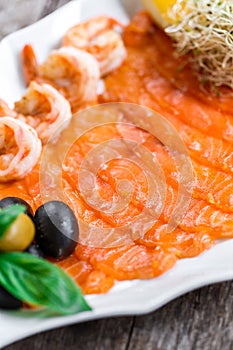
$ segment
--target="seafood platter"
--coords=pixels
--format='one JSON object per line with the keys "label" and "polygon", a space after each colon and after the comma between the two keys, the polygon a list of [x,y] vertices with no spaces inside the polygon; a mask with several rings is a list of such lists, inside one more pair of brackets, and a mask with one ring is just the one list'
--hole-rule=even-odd
{"label": "seafood platter", "polygon": [[38,332],[74,323],[110,316],[141,314],[152,311],[190,290],[212,283],[233,279],[233,117],[232,24],[233,6],[228,1],[188,0],[148,0],[138,1],[98,0],[98,7],[93,0],[74,0],[38,22],[6,37],[0,42],[0,302],[0,347]]}

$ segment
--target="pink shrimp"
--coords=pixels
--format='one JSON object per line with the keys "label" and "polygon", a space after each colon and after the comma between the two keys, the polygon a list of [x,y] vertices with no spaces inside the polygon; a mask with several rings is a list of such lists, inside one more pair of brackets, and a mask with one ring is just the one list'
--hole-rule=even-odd
{"label": "pink shrimp", "polygon": [[86,51],[94,55],[98,62],[99,62],[101,75],[102,76],[106,75],[120,66],[124,60],[126,56],[126,50],[122,39],[120,34],[113,29],[117,26],[121,28],[124,26],[119,22],[112,18],[104,16],[97,16],[99,17],[92,18],[82,23],[76,25],[69,29],[66,33],[63,38],[63,46],[72,46]]}
{"label": "pink shrimp", "polygon": [[65,127],[67,127],[72,116],[70,106],[68,102],[58,91],[48,84],[39,84],[35,82],[31,82],[27,91],[20,101],[16,102],[15,105],[16,118],[23,120],[37,131],[39,137],[45,144],[49,139],[54,140]]}
{"label": "pink shrimp", "polygon": [[40,156],[41,152],[41,142],[38,137],[36,131],[31,127],[22,121],[17,120],[12,117],[5,116],[0,118],[0,182],[6,182],[20,179],[29,173],[37,162]]}
{"label": "pink shrimp", "polygon": [[27,82],[34,80],[52,85],[54,87],[70,102],[73,112],[76,112],[80,107],[97,102],[97,85],[100,77],[99,66],[94,56],[84,51],[71,47],[63,47],[57,50],[53,50],[42,65],[37,65],[34,51],[31,46],[26,45],[22,52],[22,58],[24,75]]}

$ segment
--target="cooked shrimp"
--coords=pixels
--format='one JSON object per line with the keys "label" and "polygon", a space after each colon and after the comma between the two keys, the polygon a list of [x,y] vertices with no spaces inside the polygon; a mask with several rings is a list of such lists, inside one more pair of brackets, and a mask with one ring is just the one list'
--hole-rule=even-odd
{"label": "cooked shrimp", "polygon": [[15,110],[17,114],[16,118],[23,120],[37,131],[39,137],[42,141],[44,143],[48,142],[49,139],[54,139],[68,124],[72,116],[70,106],[67,100],[55,89],[51,86],[47,84],[39,84],[35,82],[31,82],[28,89],[26,93],[21,100],[15,103]]}
{"label": "cooked shrimp", "polygon": [[73,47],[63,47],[57,50],[52,51],[46,60],[42,65],[36,66],[35,54],[31,46],[26,45],[22,51],[23,61],[23,65],[27,64],[24,68],[24,74],[27,81],[35,80],[41,82],[47,82],[53,86],[67,98],[71,105],[73,112],[77,111],[77,109],[86,104],[97,102],[97,85],[100,77],[99,66],[97,60],[91,54]]}
{"label": "cooked shrimp", "polygon": [[24,122],[11,117],[6,116],[0,118],[0,181],[5,182],[22,178],[30,172],[39,159],[41,152],[41,142],[39,139],[35,130]]}
{"label": "cooked shrimp", "polygon": [[124,27],[120,22],[113,18],[105,16],[97,16],[86,21],[78,24],[70,28],[66,33],[63,38],[63,45],[68,46],[76,46],[80,49],[86,50],[91,44],[92,40],[105,31],[114,28],[115,26]]}
{"label": "cooked shrimp", "polygon": [[89,52],[95,56],[99,63],[100,67],[101,76],[105,75],[120,66],[126,56],[126,51],[122,40],[120,34],[112,29],[116,26],[122,27],[122,24],[116,20],[112,18],[103,16],[99,16],[86,21],[76,25],[68,30],[63,39],[63,46],[73,46],[80,49],[85,50]]}
{"label": "cooked shrimp", "polygon": [[113,30],[115,26],[122,27],[124,26],[121,23],[114,19],[109,17],[103,16],[98,16],[81,23],[74,26],[68,30],[63,38],[63,46],[73,46],[79,49],[85,50],[94,55],[99,63],[100,67],[101,76],[105,75],[117,68],[121,65],[126,56],[126,50],[122,39],[120,34]]}

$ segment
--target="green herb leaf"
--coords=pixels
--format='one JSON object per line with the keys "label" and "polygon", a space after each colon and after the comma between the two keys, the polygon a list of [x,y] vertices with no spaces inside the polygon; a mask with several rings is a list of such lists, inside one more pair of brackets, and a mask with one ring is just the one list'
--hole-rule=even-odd
{"label": "green herb leaf", "polygon": [[16,219],[20,214],[26,211],[26,207],[22,205],[16,204],[15,204],[5,208],[1,209],[0,212],[0,239],[3,237],[8,228]]}
{"label": "green herb leaf", "polygon": [[0,256],[0,284],[17,298],[30,304],[45,306],[61,314],[72,314],[84,311],[91,310],[91,308],[85,300],[80,290],[72,278],[59,268],[45,260],[31,255],[27,253],[2,253]]}

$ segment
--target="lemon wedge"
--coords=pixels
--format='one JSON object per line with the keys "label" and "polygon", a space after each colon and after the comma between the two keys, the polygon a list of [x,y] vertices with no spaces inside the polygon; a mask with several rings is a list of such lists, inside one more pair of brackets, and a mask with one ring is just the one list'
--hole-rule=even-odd
{"label": "lemon wedge", "polygon": [[168,16],[168,11],[176,2],[176,0],[142,0],[142,2],[155,21],[161,28],[165,28],[170,25],[173,24],[171,20]]}

